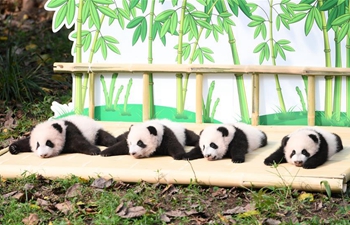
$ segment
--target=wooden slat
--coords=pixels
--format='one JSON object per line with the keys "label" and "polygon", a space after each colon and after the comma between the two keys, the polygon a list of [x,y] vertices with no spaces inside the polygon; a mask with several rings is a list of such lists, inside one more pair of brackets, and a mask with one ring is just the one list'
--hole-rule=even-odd
{"label": "wooden slat", "polygon": [[148,73],[144,73],[143,76],[143,102],[142,117],[143,121],[151,119],[150,118],[150,89],[149,85],[150,77]]}
{"label": "wooden slat", "polygon": [[259,125],[259,74],[255,73],[253,73],[252,78],[252,109],[251,124],[255,126]]}
{"label": "wooden slat", "polygon": [[202,114],[203,110],[202,106],[203,92],[203,74],[199,73],[197,73],[196,76],[196,123],[203,123],[202,118]]}
{"label": "wooden slat", "polygon": [[308,78],[308,92],[307,96],[308,106],[308,119],[307,117],[308,125],[310,126],[314,126],[315,124],[315,87],[315,76],[311,75],[309,75]]}
{"label": "wooden slat", "polygon": [[118,72],[145,73],[143,72],[152,73],[172,73],[168,75],[173,75],[173,73],[237,73],[250,74],[254,73],[263,74],[298,75],[330,76],[339,75],[350,75],[350,68],[341,68],[319,67],[307,67],[285,66],[254,65],[226,65],[212,64],[208,65],[184,64],[117,64],[101,63],[92,65],[88,63],[66,63],[56,62],[54,65],[54,72],[85,72],[89,69],[95,72]]}
{"label": "wooden slat", "polygon": [[88,72],[89,80],[89,117],[94,119],[94,115],[95,113],[94,114],[95,110],[94,112],[95,107],[95,103],[94,99],[95,101],[94,84],[94,74],[95,73],[91,72],[89,74]]}

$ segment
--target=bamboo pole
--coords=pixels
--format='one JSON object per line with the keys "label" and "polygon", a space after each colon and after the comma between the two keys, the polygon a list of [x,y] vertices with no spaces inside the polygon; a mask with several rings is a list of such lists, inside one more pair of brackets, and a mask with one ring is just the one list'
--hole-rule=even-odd
{"label": "bamboo pole", "polygon": [[150,77],[149,73],[143,73],[143,103],[142,116],[142,120],[145,121],[150,119],[150,97],[149,99],[150,93],[150,86],[149,88]]}
{"label": "bamboo pole", "polygon": [[255,126],[259,125],[259,74],[255,73],[253,73],[252,76],[252,110],[251,123],[254,127]]}
{"label": "bamboo pole", "polygon": [[95,77],[93,72],[89,72],[89,103],[89,117],[93,119],[94,119],[95,102],[94,99],[95,101],[94,84],[94,79]]}
{"label": "bamboo pole", "polygon": [[309,75],[308,78],[308,92],[307,96],[308,102],[308,125],[310,126],[314,126],[315,124],[315,87],[315,76],[313,75]]}
{"label": "bamboo pole", "polygon": [[195,98],[196,104],[196,123],[203,123],[202,112],[203,108],[202,107],[203,89],[203,74],[201,73],[196,73],[196,100]]}
{"label": "bamboo pole", "polygon": [[324,76],[350,76],[350,68],[317,67],[307,67],[285,66],[255,65],[237,65],[227,64],[229,65],[212,64],[208,65],[204,64],[118,64],[100,63],[92,65],[88,63],[64,63],[56,62],[54,65],[54,72],[60,73],[64,72],[67,73],[82,73],[88,71],[89,67],[93,72],[114,72],[143,73],[169,73],[169,75],[173,77],[173,73],[219,73],[237,73],[250,74],[254,73],[263,74],[303,75]]}

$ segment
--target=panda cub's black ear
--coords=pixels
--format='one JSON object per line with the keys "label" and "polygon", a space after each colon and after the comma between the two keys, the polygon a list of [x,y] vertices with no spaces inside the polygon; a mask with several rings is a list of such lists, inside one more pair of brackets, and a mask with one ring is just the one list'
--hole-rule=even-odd
{"label": "panda cub's black ear", "polygon": [[222,137],[227,137],[229,133],[228,129],[224,127],[218,127],[217,130],[222,133]]}
{"label": "panda cub's black ear", "polygon": [[320,142],[319,141],[317,136],[313,134],[309,134],[308,136],[316,143]]}
{"label": "panda cub's black ear", "polygon": [[290,137],[287,135],[288,136],[284,136],[281,142],[281,146],[284,147],[285,147]]}
{"label": "panda cub's black ear", "polygon": [[147,129],[149,130],[150,134],[156,136],[157,135],[157,131],[155,127],[153,126],[148,126]]}
{"label": "panda cub's black ear", "polygon": [[52,126],[60,133],[62,133],[63,129],[61,125],[57,123],[52,124]]}

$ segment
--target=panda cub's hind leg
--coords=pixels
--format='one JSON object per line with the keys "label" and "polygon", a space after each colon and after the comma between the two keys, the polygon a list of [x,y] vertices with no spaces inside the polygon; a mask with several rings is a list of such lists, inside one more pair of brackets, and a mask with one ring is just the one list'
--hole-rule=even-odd
{"label": "panda cub's hind leg", "polygon": [[113,135],[106,131],[102,129],[99,129],[96,135],[96,142],[95,140],[96,145],[104,146],[108,147],[114,145],[116,142],[117,144],[117,137],[116,139]]}
{"label": "panda cub's hind leg", "polygon": [[21,152],[31,152],[30,144],[29,140],[31,139],[28,137],[27,138],[21,139],[13,143],[9,146],[9,152],[12,154],[17,154]]}
{"label": "panda cub's hind leg", "polygon": [[185,130],[185,145],[188,146],[196,146],[199,142],[199,135],[198,135],[194,132],[190,130],[186,129]]}
{"label": "panda cub's hind leg", "polygon": [[127,141],[128,132],[125,132],[117,137],[116,139],[117,141],[114,145],[110,146],[102,151],[101,151],[100,155],[105,157],[117,155],[127,155],[129,154],[129,150],[128,146]]}
{"label": "panda cub's hind leg", "polygon": [[238,128],[236,128],[236,131],[234,137],[231,142],[229,146],[228,153],[226,154],[230,154],[233,163],[241,163],[245,162],[245,154],[248,153],[248,141],[246,136],[244,132]]}

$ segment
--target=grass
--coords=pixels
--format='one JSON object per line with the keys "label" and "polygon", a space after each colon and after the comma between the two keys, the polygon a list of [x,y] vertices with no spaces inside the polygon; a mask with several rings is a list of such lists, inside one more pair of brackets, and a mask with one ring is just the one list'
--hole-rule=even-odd
{"label": "grass", "polygon": [[[151,224],[298,224],[350,224],[350,200],[349,193],[338,194],[334,193],[306,193],[292,189],[288,184],[281,188],[269,187],[258,189],[251,189],[235,187],[227,188],[212,186],[201,186],[193,182],[188,185],[178,185],[152,184],[144,182],[132,183],[125,183],[115,180],[107,180],[96,178],[85,179],[74,175],[63,178],[52,178],[44,177],[39,174],[23,173],[20,177],[13,179],[2,178],[0,173],[0,224]],[[0,37],[7,37],[0,39],[0,62],[0,72],[9,71],[5,75],[12,79],[1,80],[0,85],[5,85],[6,91],[0,87],[0,148],[8,146],[11,140],[27,134],[31,127],[40,121],[45,120],[52,115],[50,108],[52,101],[56,100],[63,104],[71,101],[71,81],[69,75],[53,74],[52,65],[53,61],[72,61],[70,54],[70,43],[67,39],[68,30],[57,34],[51,34],[51,22],[45,22],[35,23],[35,30],[24,30],[9,25],[4,21],[0,21]],[[25,78],[34,83],[38,86],[28,85],[30,82],[20,84],[10,97],[6,96],[10,87],[16,84],[18,78]],[[18,92],[22,93],[22,88],[29,88],[32,96],[15,96]],[[15,126],[4,126],[7,115],[14,119]],[[135,209],[134,214],[130,216],[127,209]],[[307,198],[300,198],[306,194]]]}

